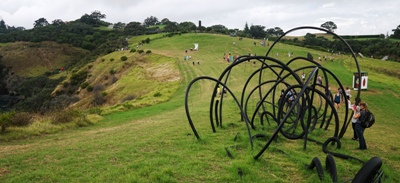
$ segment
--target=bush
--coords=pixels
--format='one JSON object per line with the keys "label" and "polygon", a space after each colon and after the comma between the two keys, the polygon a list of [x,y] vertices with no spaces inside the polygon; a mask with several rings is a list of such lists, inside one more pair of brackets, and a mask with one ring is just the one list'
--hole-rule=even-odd
{"label": "bush", "polygon": [[122,103],[126,101],[129,101],[134,99],[137,97],[134,95],[130,95],[126,97],[122,100]]}
{"label": "bush", "polygon": [[136,48],[135,50],[134,48],[129,51],[132,53],[136,52]]}
{"label": "bush", "polygon": [[142,54],[144,51],[145,50],[138,50],[138,53]]}
{"label": "bush", "polygon": [[155,93],[153,96],[155,97],[159,97],[163,95],[159,92]]}
{"label": "bush", "polygon": [[76,110],[68,109],[70,110],[63,110],[52,113],[50,117],[51,117],[51,123],[54,124],[62,124],[71,122],[76,118],[81,116],[81,114]]}
{"label": "bush", "polygon": [[1,132],[3,133],[5,132],[7,127],[11,126],[12,122],[12,119],[15,114],[15,112],[13,111],[8,111],[10,112],[5,112],[0,114],[0,120]]}
{"label": "bush", "polygon": [[88,92],[92,92],[93,90],[93,86],[92,85],[88,85],[88,87],[86,88]]}
{"label": "bush", "polygon": [[112,69],[108,72],[112,75],[116,73],[117,72],[113,69]]}
{"label": "bush", "polygon": [[71,83],[70,81],[71,85],[76,85],[80,83],[87,78],[87,76],[88,72],[86,71],[82,71],[72,74],[72,75],[70,79]]}
{"label": "bush", "polygon": [[103,92],[100,94],[104,97],[108,95],[108,93],[107,92]]}
{"label": "bush", "polygon": [[126,56],[122,56],[121,59],[121,61],[126,61],[128,58]]}
{"label": "bush", "polygon": [[62,84],[64,88],[67,88],[69,85],[69,83],[67,82],[63,82]]}
{"label": "bush", "polygon": [[89,83],[87,82],[82,83],[80,86],[82,89],[88,88],[86,87],[89,86]]}
{"label": "bush", "polygon": [[31,114],[26,112],[22,112],[20,113],[16,113],[11,119],[11,124],[12,126],[16,126],[20,127],[23,126],[27,126],[31,124],[33,120],[33,118]]}
{"label": "bush", "polygon": [[110,61],[113,62],[114,60],[114,58],[111,58]]}
{"label": "bush", "polygon": [[151,52],[151,50],[147,50],[146,53],[146,54],[150,54]]}
{"label": "bush", "polygon": [[150,38],[146,38],[145,42],[148,44],[150,43]]}

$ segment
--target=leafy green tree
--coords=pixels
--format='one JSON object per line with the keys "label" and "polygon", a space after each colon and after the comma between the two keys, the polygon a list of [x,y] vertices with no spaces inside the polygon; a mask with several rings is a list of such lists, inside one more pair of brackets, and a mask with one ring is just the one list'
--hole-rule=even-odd
{"label": "leafy green tree", "polygon": [[266,35],[271,37],[276,36],[278,37],[284,34],[284,32],[280,27],[276,27],[274,28],[270,28],[266,30]]}
{"label": "leafy green tree", "polygon": [[250,33],[250,30],[247,22],[245,23],[244,32],[245,34]]}
{"label": "leafy green tree", "polygon": [[223,34],[227,34],[229,31],[224,25],[217,24],[219,25],[212,25],[211,27],[213,32],[221,33]]}
{"label": "leafy green tree", "polygon": [[113,27],[113,29],[119,31],[124,30],[124,29],[126,25],[125,23],[119,22],[117,23],[115,23]]}
{"label": "leafy green tree", "polygon": [[164,28],[164,31],[167,32],[174,32],[178,30],[178,23],[176,22],[168,22]]}
{"label": "leafy green tree", "polygon": [[60,19],[56,19],[52,21],[52,25],[65,25],[65,22]]}
{"label": "leafy green tree", "polygon": [[333,32],[337,29],[337,25],[333,22],[332,21],[328,21],[326,22],[322,24],[321,23],[321,27],[326,29],[332,32]]}
{"label": "leafy green tree", "polygon": [[171,21],[167,18],[163,18],[160,23],[164,25],[165,25]]}
{"label": "leafy green tree", "polygon": [[181,22],[180,24],[179,22],[178,29],[179,31],[184,32],[189,32],[197,29],[196,25],[194,23],[190,22]]}
{"label": "leafy green tree", "polygon": [[145,32],[145,27],[139,22],[132,22],[128,23],[124,29],[124,32],[129,35],[135,35],[133,36],[139,35],[143,35]]}
{"label": "leafy green tree", "polygon": [[390,36],[393,38],[395,38],[400,39],[400,25],[398,26],[397,27],[397,28],[392,30],[394,33]]}
{"label": "leafy green tree", "polygon": [[150,16],[151,17],[147,17],[144,21],[144,26],[146,26],[146,27],[155,25],[159,23],[158,19],[156,17]]}
{"label": "leafy green tree", "polygon": [[35,26],[33,27],[44,27],[49,25],[48,21],[44,18],[39,18],[39,19],[35,21],[33,25]]}
{"label": "leafy green tree", "polygon": [[260,39],[258,38],[264,38],[266,36],[265,27],[260,25],[252,25],[250,28],[250,33],[252,37]]}

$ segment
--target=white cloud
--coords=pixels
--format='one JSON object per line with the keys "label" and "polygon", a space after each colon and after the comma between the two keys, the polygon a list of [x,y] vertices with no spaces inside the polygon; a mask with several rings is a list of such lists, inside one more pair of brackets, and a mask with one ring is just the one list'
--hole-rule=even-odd
{"label": "white cloud", "polygon": [[0,15],[8,25],[15,26],[22,26],[29,29],[33,27],[34,20],[44,17],[50,22],[55,19],[61,19],[65,21],[69,21],[78,19],[86,13],[89,14],[97,9],[107,16],[106,21],[113,23],[119,22],[128,23],[134,21],[143,22],[145,18],[152,16],[156,16],[159,20],[166,18],[172,21],[180,22],[189,21],[197,24],[200,19],[203,26],[209,26],[218,24],[222,24],[231,29],[236,28],[243,29],[246,22],[250,25],[261,25],[267,28],[276,27],[280,27],[285,31],[300,26],[313,26],[320,27],[321,24],[327,21],[333,21],[338,26],[337,33],[349,35],[354,34],[385,34],[395,28],[400,24],[400,12],[397,7],[400,7],[400,1],[396,0],[385,0],[381,1],[369,0],[341,0],[331,1],[325,0],[308,2],[295,0],[283,0],[277,1],[267,0],[263,1],[257,0],[236,1],[226,0],[206,0],[198,1],[176,0],[115,0],[111,1],[107,0],[56,0],[0,0]]}

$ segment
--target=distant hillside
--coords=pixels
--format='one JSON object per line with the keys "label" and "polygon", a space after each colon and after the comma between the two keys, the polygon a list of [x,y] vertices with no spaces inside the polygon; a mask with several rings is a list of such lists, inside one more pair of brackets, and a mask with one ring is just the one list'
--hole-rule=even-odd
{"label": "distant hillside", "polygon": [[8,67],[12,67],[12,71],[16,74],[20,76],[27,77],[31,77],[45,74],[50,72],[51,73],[58,70],[63,67],[67,67],[74,63],[79,62],[85,55],[89,53],[88,51],[83,49],[74,47],[66,44],[58,44],[54,42],[43,42],[39,43],[21,42],[16,42],[14,43],[10,43],[0,47],[0,53],[3,57],[2,60],[2,64]]}

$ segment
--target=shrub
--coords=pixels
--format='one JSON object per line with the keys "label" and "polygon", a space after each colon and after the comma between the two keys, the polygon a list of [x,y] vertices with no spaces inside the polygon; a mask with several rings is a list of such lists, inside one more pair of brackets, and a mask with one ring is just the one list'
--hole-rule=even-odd
{"label": "shrub", "polygon": [[133,48],[129,51],[132,53],[136,52],[136,49]]}
{"label": "shrub", "polygon": [[92,101],[92,104],[96,106],[104,104],[105,102],[104,96],[99,93],[100,92],[95,92],[94,95],[94,97]]}
{"label": "shrub", "polygon": [[108,93],[104,91],[105,92],[103,92],[100,94],[104,97],[108,95]]}
{"label": "shrub", "polygon": [[146,38],[145,42],[148,44],[150,43],[150,38]]}
{"label": "shrub", "polygon": [[106,60],[103,58],[100,60],[103,62]]}
{"label": "shrub", "polygon": [[0,114],[0,120],[1,132],[3,133],[5,132],[7,127],[11,126],[12,121],[12,117],[16,114],[15,113],[14,111],[8,111],[10,112],[5,112]]}
{"label": "shrub", "polygon": [[118,82],[118,78],[114,76],[111,78],[111,84],[114,84],[117,80]]}
{"label": "shrub", "polygon": [[126,97],[121,101],[123,102],[132,100],[136,98],[136,96],[134,95],[130,95]]}
{"label": "shrub", "polygon": [[81,114],[76,110],[69,109],[67,110],[63,110],[57,111],[52,113],[50,117],[51,117],[51,123],[54,124],[62,124],[71,122],[76,118],[81,116]]}
{"label": "shrub", "polygon": [[33,120],[33,118],[31,114],[26,112],[22,112],[20,113],[16,113],[11,119],[11,124],[12,126],[16,126],[20,127],[23,126],[27,126],[31,124]]}
{"label": "shrub", "polygon": [[138,53],[142,54],[144,51],[142,50],[138,50]]}
{"label": "shrub", "polygon": [[88,108],[87,113],[92,114],[96,114],[101,115],[102,111],[102,109],[98,107],[94,107],[89,109]]}
{"label": "shrub", "polygon": [[63,82],[62,84],[64,88],[67,88],[69,85],[69,83],[67,82]]}
{"label": "shrub", "polygon": [[114,60],[114,58],[111,58],[110,61],[113,62]]}
{"label": "shrub", "polygon": [[163,95],[159,92],[155,93],[153,96],[155,97],[159,97]]}
{"label": "shrub", "polygon": [[88,87],[86,88],[88,92],[92,92],[93,90],[93,86],[92,85],[88,85]]}
{"label": "shrub", "polygon": [[108,72],[112,75],[116,73],[117,72],[113,69],[112,69]]}
{"label": "shrub", "polygon": [[91,69],[93,66],[94,65],[88,65],[88,69]]}
{"label": "shrub", "polygon": [[82,83],[80,86],[82,89],[88,88],[86,87],[89,86],[89,83],[87,82]]}
{"label": "shrub", "polygon": [[151,52],[151,50],[147,50],[146,53],[146,54],[150,54]]}
{"label": "shrub", "polygon": [[93,91],[95,92],[99,92],[103,90],[104,88],[105,87],[101,84],[97,84],[93,87]]}
{"label": "shrub", "polygon": [[87,76],[88,72],[86,71],[82,71],[72,74],[71,79],[70,77],[70,81],[71,85],[76,85],[80,83],[87,78]]}
{"label": "shrub", "polygon": [[126,61],[128,58],[126,56],[122,56],[121,59],[121,61]]}

